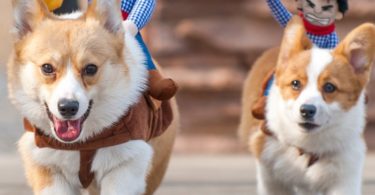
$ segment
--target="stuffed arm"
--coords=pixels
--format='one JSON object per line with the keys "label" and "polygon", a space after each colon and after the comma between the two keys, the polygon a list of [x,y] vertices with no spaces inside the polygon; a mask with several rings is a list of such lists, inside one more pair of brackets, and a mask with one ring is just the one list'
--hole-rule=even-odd
{"label": "stuffed arm", "polygon": [[133,4],[131,0],[122,0],[121,5],[122,10],[128,13],[129,13],[129,15],[127,19],[124,23],[124,25],[125,29],[129,31],[131,34],[135,36],[150,20],[155,9],[156,5],[156,0],[133,0]]}
{"label": "stuffed arm", "polygon": [[281,0],[266,0],[268,5],[271,10],[273,16],[281,26],[285,28],[287,24],[292,17],[292,15],[281,2]]}

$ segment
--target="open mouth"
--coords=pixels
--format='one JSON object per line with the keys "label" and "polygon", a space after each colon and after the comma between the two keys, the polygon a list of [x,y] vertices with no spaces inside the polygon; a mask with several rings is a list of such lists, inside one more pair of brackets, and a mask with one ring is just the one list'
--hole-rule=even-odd
{"label": "open mouth", "polygon": [[310,131],[314,129],[319,127],[319,125],[313,123],[307,122],[303,123],[299,123],[299,125],[303,128],[308,131]]}
{"label": "open mouth", "polygon": [[89,106],[84,115],[78,119],[74,120],[62,120],[53,115],[50,111],[47,104],[45,102],[45,104],[49,119],[50,119],[54,126],[54,130],[57,137],[63,141],[67,142],[71,142],[75,140],[80,136],[82,128],[82,125],[89,115],[92,105],[92,101],[89,101]]}
{"label": "open mouth", "polygon": [[318,23],[325,26],[328,25],[329,25],[330,19],[326,18],[320,18],[312,14],[306,14],[306,18],[309,22],[314,23]]}

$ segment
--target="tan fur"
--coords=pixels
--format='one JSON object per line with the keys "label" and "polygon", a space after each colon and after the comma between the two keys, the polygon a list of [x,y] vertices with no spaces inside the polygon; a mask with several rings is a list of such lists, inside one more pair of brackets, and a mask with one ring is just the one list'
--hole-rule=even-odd
{"label": "tan fur", "polygon": [[[276,84],[280,87],[282,95],[285,100],[292,99],[297,99],[300,93],[303,89],[307,82],[307,76],[306,67],[308,66],[310,57],[312,52],[306,51],[302,53],[302,54],[295,57],[291,58],[289,65],[288,63],[288,68],[282,70],[278,70],[276,76]],[[295,81],[293,80],[297,80],[301,82],[301,86],[300,90],[294,90],[291,86],[292,81]]]}
{"label": "tan fur", "polygon": [[[31,157],[31,154],[28,153],[26,148],[22,147],[24,145],[20,145],[19,150],[20,153],[23,161],[27,179],[29,184],[33,188],[34,194],[38,195],[45,188],[51,185],[52,185],[53,181],[51,170],[45,167],[39,166],[35,164]],[[26,136],[23,136],[20,140],[20,141],[25,140],[24,137]]]}
{"label": "tan fur", "polygon": [[[99,23],[95,23],[91,24],[82,20],[69,21],[59,20],[48,20],[39,25],[41,26],[36,29],[34,33],[27,37],[16,45],[15,51],[15,60],[21,63],[28,59],[40,68],[43,64],[51,64],[57,72],[53,75],[47,76],[40,71],[40,75],[36,75],[36,78],[43,78],[41,84],[51,85],[53,89],[53,84],[58,83],[59,79],[65,72],[66,64],[71,63],[73,66],[78,79],[80,78],[82,69],[88,64],[94,64],[99,67],[98,72],[95,76],[87,76],[83,77],[82,82],[85,86],[95,85],[100,77],[100,67],[104,65],[106,59],[111,59],[114,63],[119,62],[124,58],[119,50],[122,50],[121,42],[123,42],[121,38],[113,35],[102,28]],[[57,25],[62,28],[51,28],[52,25]],[[50,50],[52,44],[56,50]],[[86,48],[82,51],[80,48]],[[57,43],[64,43],[62,44],[55,44]]]}
{"label": "tan fur", "polygon": [[150,143],[154,149],[154,156],[152,164],[152,168],[148,177],[147,182],[147,188],[146,195],[152,195],[160,185],[163,178],[165,174],[169,161],[171,155],[175,137],[180,124],[179,117],[178,108],[175,100],[172,100],[172,107],[174,113],[175,113],[174,117],[175,119],[171,125],[165,133],[159,137],[151,140]]}
{"label": "tan fur", "polygon": [[267,137],[268,136],[261,131],[257,131],[251,136],[250,145],[250,150],[252,153],[256,158],[260,158],[261,155],[263,151],[264,147],[266,143]]}
{"label": "tan fur", "polygon": [[[254,131],[259,124],[259,120],[254,118],[251,113],[251,108],[260,96],[263,80],[272,69],[276,68],[275,73],[276,77],[285,71],[286,63],[290,58],[295,57],[295,54],[312,47],[311,42],[304,36],[305,32],[304,27],[299,25],[300,19],[295,17],[290,22],[297,25],[291,25],[287,28],[296,28],[297,30],[292,33],[287,33],[290,31],[285,31],[284,40],[283,38],[282,48],[278,49],[275,48],[268,50],[262,54],[254,64],[245,81],[242,99],[242,109],[241,120],[238,133],[242,142],[246,143],[249,139],[251,132]],[[275,81],[285,86],[293,80],[289,80],[288,76],[283,79]],[[292,98],[299,94],[298,93],[291,91],[284,93],[285,98]],[[299,57],[298,61],[303,63],[306,67],[306,61],[303,57]],[[300,72],[299,76],[303,78],[304,73]],[[293,67],[301,66],[297,62]],[[300,37],[300,39],[296,41],[295,37]],[[305,57],[310,56],[307,53]]]}
{"label": "tan fur", "polygon": [[245,81],[242,98],[242,110],[240,126],[239,130],[239,134],[240,140],[244,143],[248,144],[250,150],[255,157],[260,157],[261,154],[266,141],[266,135],[258,129],[261,121],[254,118],[251,112],[252,107],[260,96],[262,91],[261,87],[265,79],[271,70],[272,71],[276,66],[277,60],[278,58],[279,48],[272,48],[272,49],[265,51],[262,55],[254,64]]}
{"label": "tan fur", "polygon": [[[338,46],[333,52],[335,60],[322,75],[320,79],[320,84],[329,81],[337,85],[338,90],[334,93],[325,95],[326,100],[329,102],[335,100],[341,103],[345,109],[349,109],[357,100],[359,98],[360,90],[366,86],[371,72],[371,68],[375,59],[375,30],[374,24],[367,23],[362,25],[351,32]],[[356,52],[362,52],[364,65],[362,68],[358,69],[352,67],[352,59]]]}
{"label": "tan fur", "polygon": [[284,32],[284,34],[280,49],[280,52],[278,58],[276,70],[276,77],[278,76],[279,72],[283,72],[289,65],[288,62],[293,61],[291,58],[302,51],[309,49],[313,46],[312,45],[311,41],[307,38],[305,29],[303,25],[300,25],[301,21],[300,17],[297,16],[292,18]]}
{"label": "tan fur", "polygon": [[[326,102],[330,103],[335,101],[340,103],[344,109],[349,109],[355,104],[356,104],[362,89],[363,89],[365,83],[361,82],[359,78],[354,74],[352,69],[345,58],[338,56],[334,63],[330,64],[322,74],[319,79],[319,86],[322,86],[321,91]],[[322,90],[323,86],[327,82],[334,84],[338,90],[333,93],[326,93]]]}
{"label": "tan fur", "polygon": [[241,120],[240,125],[238,131],[239,138],[241,139],[242,143],[247,143],[249,139],[251,132],[253,132],[258,125],[260,121],[256,119],[252,116],[251,109],[254,104],[261,95],[261,91],[262,91],[261,87],[263,82],[265,78],[269,73],[275,67],[277,60],[277,55],[279,51],[279,48],[275,48],[265,51],[254,64],[248,74],[243,87],[242,104],[242,109]]}
{"label": "tan fur", "polygon": [[[276,72],[275,75],[280,74],[284,70],[283,68],[285,61],[301,50],[312,47],[310,42],[306,39],[304,39],[300,42],[296,41],[295,42],[287,43],[290,39],[283,39],[284,45],[283,43],[284,48],[273,48],[266,51],[256,60],[248,74],[244,84],[243,90],[242,101],[242,109],[241,120],[238,132],[238,134],[242,143],[247,143],[250,138],[252,133],[256,130],[259,125],[260,121],[256,119],[252,116],[251,109],[257,100],[261,95],[261,87],[265,78],[269,73],[272,70],[276,68]],[[299,28],[298,35],[299,35],[303,34],[305,30],[297,25],[296,28]],[[279,54],[280,49],[291,51],[287,53],[284,52]],[[298,19],[293,18],[293,23],[299,23]],[[293,97],[293,94],[284,94],[287,96]],[[298,36],[296,34],[291,34],[290,37]],[[280,64],[277,69],[276,66],[277,63]],[[289,81],[285,81],[286,77],[282,82],[284,83]],[[298,66],[297,64],[294,66]]]}

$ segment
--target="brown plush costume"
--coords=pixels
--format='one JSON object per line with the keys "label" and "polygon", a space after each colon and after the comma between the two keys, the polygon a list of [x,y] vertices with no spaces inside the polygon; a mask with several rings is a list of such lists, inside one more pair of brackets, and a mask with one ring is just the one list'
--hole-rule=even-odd
{"label": "brown plush costume", "polygon": [[44,135],[41,130],[34,126],[26,119],[24,119],[24,126],[27,131],[34,132],[35,136],[35,142],[38,147],[42,148],[46,147],[61,150],[71,150],[80,152],[80,163],[79,178],[81,183],[84,188],[88,188],[94,177],[94,173],[91,172],[91,165],[97,150],[98,149],[105,147],[113,146],[124,143],[131,140],[143,140],[148,141],[153,138],[161,135],[170,125],[173,119],[173,115],[170,103],[169,101],[163,101],[160,107],[156,108],[149,96],[143,96],[137,104],[130,108],[130,110],[126,113],[113,125],[105,129],[99,134],[92,137],[84,142],[69,144],[62,143],[52,137]]}

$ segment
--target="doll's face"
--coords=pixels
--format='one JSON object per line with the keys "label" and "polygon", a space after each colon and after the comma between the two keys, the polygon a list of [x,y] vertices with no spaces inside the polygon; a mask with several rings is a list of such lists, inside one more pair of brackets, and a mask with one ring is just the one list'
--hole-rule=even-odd
{"label": "doll's face", "polygon": [[342,18],[342,14],[343,13],[339,12],[338,7],[337,0],[298,0],[302,2],[301,3],[303,11],[304,16],[311,24],[319,26],[327,26],[332,24],[336,19],[340,19]]}

